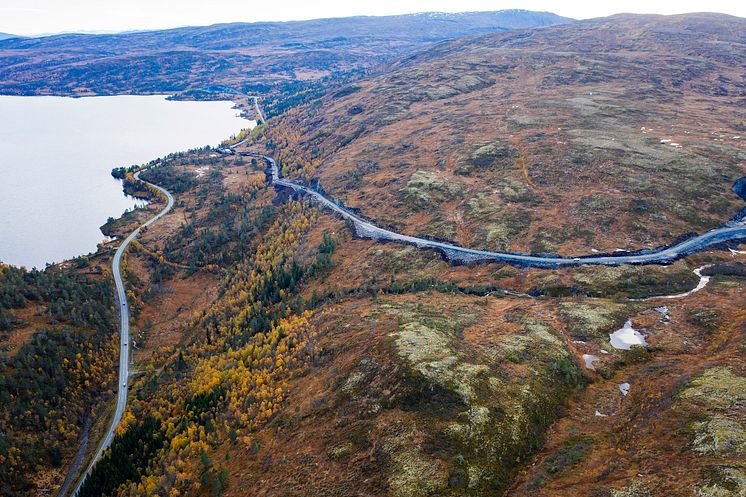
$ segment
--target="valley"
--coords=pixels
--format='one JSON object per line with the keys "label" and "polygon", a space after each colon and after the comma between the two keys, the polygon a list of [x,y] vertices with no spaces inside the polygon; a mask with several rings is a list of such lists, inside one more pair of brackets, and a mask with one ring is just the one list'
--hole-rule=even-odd
{"label": "valley", "polygon": [[[0,266],[0,330],[6,344],[0,372],[0,426],[0,490],[7,495],[55,494],[87,436],[83,468],[97,460],[85,481],[74,478],[77,496],[395,496],[538,496],[647,497],[652,495],[734,497],[746,492],[746,360],[742,350],[746,331],[743,180],[746,175],[743,100],[746,20],[718,14],[629,15],[481,33],[380,56],[386,62],[337,81],[314,79],[314,91],[275,85],[262,91],[245,87],[231,97],[258,125],[214,147],[172,154],[152,163],[114,170],[127,192],[149,202],[107,223],[105,231],[116,238],[94,252],[40,272]],[[23,86],[31,91],[78,91],[85,86],[64,77],[70,88]],[[215,84],[233,85],[223,71],[216,71]],[[92,82],[89,62],[80,77]],[[378,41],[354,49],[379,50]]]}

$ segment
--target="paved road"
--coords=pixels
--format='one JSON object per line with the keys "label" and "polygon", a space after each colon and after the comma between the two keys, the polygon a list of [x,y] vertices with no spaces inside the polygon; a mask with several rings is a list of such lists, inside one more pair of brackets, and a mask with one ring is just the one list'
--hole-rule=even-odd
{"label": "paved road", "polygon": [[[169,212],[173,207],[174,199],[170,192],[161,187],[141,180],[139,176],[142,171],[138,171],[134,177],[157,189],[167,198],[167,204],[163,210],[132,232],[120,245],[115,253],[112,263],[112,270],[116,287],[118,304],[120,308],[120,341],[119,374],[117,385],[117,401],[114,415],[105,436],[103,441],[96,452],[84,474],[80,479],[72,494],[73,497],[77,495],[88,474],[104,452],[110,445],[113,439],[115,428],[119,423],[126,407],[129,370],[129,310],[124,286],[121,274],[121,258],[128,246],[140,232],[142,228],[149,226]],[[259,120],[264,123],[265,119],[258,105],[258,96],[248,96],[254,100],[254,106]],[[228,152],[232,153],[232,149],[244,143],[245,139],[226,149],[217,149],[223,153]],[[67,484],[57,496],[63,497],[66,492]],[[77,467],[73,466],[72,472],[77,471]]]}
{"label": "paved road", "polygon": [[[421,248],[437,250],[454,263],[503,262],[519,265],[538,267],[551,267],[593,265],[665,264],[687,255],[726,241],[746,241],[746,223],[743,219],[738,222],[731,222],[724,226],[693,237],[672,246],[636,254],[618,255],[599,255],[568,257],[496,252],[471,249],[447,243],[401,234],[379,227],[311,188],[279,176],[277,164],[273,158],[256,153],[239,151],[239,155],[261,158],[268,163],[268,172],[272,184],[308,195],[323,206],[331,210],[352,223],[358,236],[375,240],[408,244]],[[148,183],[166,196],[169,202],[162,211],[131,233],[116,250],[112,265],[120,308],[120,360],[117,404],[114,416],[104,439],[86,471],[86,476],[112,440],[115,428],[120,421],[126,405],[129,368],[129,311],[120,269],[121,258],[126,248],[142,229],[155,222],[171,210],[175,200],[168,191],[156,185]],[[223,154],[236,154],[235,148],[247,141],[243,140],[230,147],[217,149]],[[263,124],[266,120],[258,107],[258,97],[252,97],[258,117]],[[85,479],[85,474],[72,494],[76,495]],[[140,180],[138,171],[134,176]]]}
{"label": "paved road", "polygon": [[263,114],[259,107],[258,103],[259,97],[255,96],[252,96],[254,103],[255,110],[260,122],[263,124],[266,122]]}
{"label": "paved road", "polygon": [[587,265],[598,265],[667,264],[685,256],[723,242],[739,240],[746,241],[746,223],[743,219],[738,222],[730,222],[724,226],[693,237],[672,246],[633,254],[611,255],[592,255],[568,257],[497,252],[470,249],[447,243],[401,234],[379,227],[357,215],[326,196],[308,187],[287,179],[281,178],[275,160],[270,157],[242,151],[241,155],[263,158],[269,165],[268,171],[272,183],[308,195],[323,206],[335,212],[352,223],[358,236],[375,240],[401,243],[440,251],[451,262],[460,264],[494,262],[502,262],[525,266],[540,267],[553,267]]}
{"label": "paved road", "polygon": [[[114,431],[121,419],[126,406],[129,371],[129,310],[124,286],[121,274],[121,259],[127,247],[140,232],[142,228],[150,225],[168,213],[173,207],[174,199],[170,192],[158,186],[141,180],[155,188],[165,195],[167,199],[167,204],[163,210],[132,232],[119,246],[115,253],[112,263],[112,270],[116,287],[118,304],[120,308],[120,338],[119,375],[117,385],[118,392],[115,413],[103,441],[91,461],[85,473],[71,495],[77,495],[86,477],[102,454],[111,443],[114,435]],[[134,174],[139,181],[140,171]]]}

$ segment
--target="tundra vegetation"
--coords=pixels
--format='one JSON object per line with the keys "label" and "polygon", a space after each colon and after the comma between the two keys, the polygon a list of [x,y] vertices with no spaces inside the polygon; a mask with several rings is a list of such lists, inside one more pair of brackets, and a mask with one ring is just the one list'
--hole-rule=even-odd
{"label": "tundra vegetation", "polygon": [[[175,210],[142,232],[124,260],[135,343],[127,409],[112,444],[80,491],[85,496],[393,495],[402,497],[449,496],[677,495],[736,496],[744,494],[745,309],[743,255],[717,249],[666,266],[536,269],[500,265],[450,266],[437,253],[355,238],[348,225],[301,197],[268,186],[260,160],[204,149],[168,156],[141,176],[176,193]],[[664,18],[624,16],[535,31],[507,32],[443,43],[367,77],[302,91],[307,96],[276,107],[278,113],[237,148],[273,155],[285,176],[315,187],[385,226],[483,248],[580,254],[650,248],[727,221],[743,204],[729,189],[743,171],[737,124],[741,20],[703,15]],[[33,495],[58,487],[73,461],[86,416],[105,421],[105,407],[111,399],[116,346],[108,268],[115,243],[102,246],[96,255],[41,272],[0,269],[0,330],[7,338],[0,377],[2,482],[4,495]],[[121,238],[156,209],[161,200],[134,179],[134,170],[116,170],[127,186],[152,200],[148,206],[106,224],[107,231]],[[609,336],[629,320],[648,346],[613,349]],[[692,270],[706,264],[712,279],[705,288],[683,299],[642,300],[689,290],[699,282]],[[91,441],[106,421],[91,426]],[[590,370],[582,356],[596,356]]]}

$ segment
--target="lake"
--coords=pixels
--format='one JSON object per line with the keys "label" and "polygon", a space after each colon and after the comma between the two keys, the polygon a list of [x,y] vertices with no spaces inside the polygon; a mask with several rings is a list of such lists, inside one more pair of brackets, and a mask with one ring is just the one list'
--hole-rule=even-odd
{"label": "lake", "polygon": [[144,163],[171,153],[209,145],[215,146],[251,123],[240,117],[232,102],[222,101],[200,102],[167,100],[165,96],[121,96],[81,98],[0,96],[0,261],[14,265],[43,268],[46,264],[93,252],[104,237],[99,228],[110,216],[117,217],[137,204],[135,199],[123,195],[121,183],[110,176],[111,168]]}

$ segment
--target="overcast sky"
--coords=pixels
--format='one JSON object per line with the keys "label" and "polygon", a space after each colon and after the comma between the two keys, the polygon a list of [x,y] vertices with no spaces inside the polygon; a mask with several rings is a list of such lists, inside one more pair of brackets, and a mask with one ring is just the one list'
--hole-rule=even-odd
{"label": "overcast sky", "polygon": [[623,12],[672,14],[690,12],[720,12],[746,17],[746,0],[626,0],[622,1],[584,0],[384,0],[0,0],[0,32],[28,35],[75,31],[118,31],[166,28],[190,25],[206,25],[222,22],[245,21],[271,21],[296,20],[357,15],[384,15],[431,11],[457,12],[462,11],[484,11],[517,8],[551,12],[574,18],[591,18]]}

